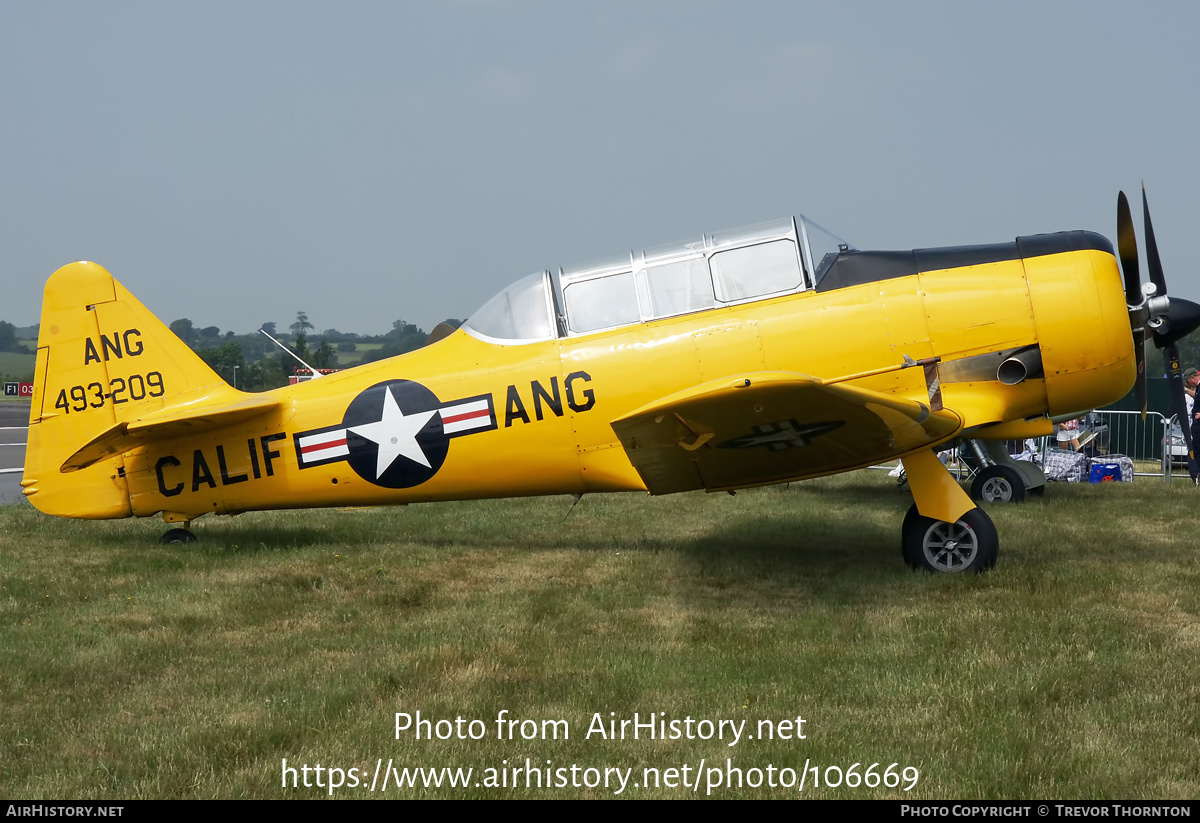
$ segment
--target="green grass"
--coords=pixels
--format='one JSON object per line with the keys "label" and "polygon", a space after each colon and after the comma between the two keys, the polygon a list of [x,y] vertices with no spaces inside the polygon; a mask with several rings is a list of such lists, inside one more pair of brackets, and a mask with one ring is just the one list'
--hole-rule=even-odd
{"label": "green grass", "polygon": [[348,368],[360,363],[363,357],[368,353],[382,348],[383,343],[364,343],[360,342],[356,344],[356,350],[352,352],[336,352],[336,360],[338,368]]}
{"label": "green grass", "polygon": [[[914,790],[806,787],[803,797],[1010,798],[1196,798],[1200,791],[1200,566],[1190,522],[1198,498],[1194,486],[1153,481],[1096,486],[1051,486],[1043,500],[989,510],[1001,533],[1001,563],[988,575],[961,577],[911,573],[899,558],[899,525],[910,500],[881,471],[728,495],[586,496],[572,511],[570,498],[475,502],[342,512],[264,513],[198,521],[199,548],[161,547],[158,521],[72,522],[45,517],[24,506],[0,507],[0,796],[30,798],[323,797],[325,789],[281,788],[281,764],[365,769],[367,785],[377,763],[481,770],[509,765],[634,769],[625,797],[694,797],[691,788],[633,788],[644,770],[733,764],[738,769],[911,765],[920,773]],[[805,719],[803,740],[585,740],[593,714],[621,719],[663,711],[666,719],[745,720],[752,735],[759,720]],[[525,789],[521,788],[337,789],[341,797],[611,797],[605,787]],[[394,714],[419,711],[424,719],[483,720],[487,736],[479,740],[394,738]],[[495,719],[502,709],[513,719],[567,720],[569,740],[497,740]],[[797,791],[765,786],[714,790],[721,797],[790,797]]]}
{"label": "green grass", "polygon": [[12,375],[22,380],[32,380],[35,367],[36,355],[32,354],[21,354],[9,352],[0,352],[0,375]]}

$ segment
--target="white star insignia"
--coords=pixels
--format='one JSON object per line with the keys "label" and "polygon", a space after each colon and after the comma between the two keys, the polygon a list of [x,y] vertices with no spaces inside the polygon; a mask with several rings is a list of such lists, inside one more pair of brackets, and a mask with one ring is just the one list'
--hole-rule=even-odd
{"label": "white star insignia", "polygon": [[427,468],[432,468],[416,438],[429,419],[439,412],[435,409],[406,416],[398,406],[390,389],[386,387],[381,419],[377,422],[351,427],[347,430],[378,444],[376,478],[381,477],[391,466],[397,458],[402,456]]}

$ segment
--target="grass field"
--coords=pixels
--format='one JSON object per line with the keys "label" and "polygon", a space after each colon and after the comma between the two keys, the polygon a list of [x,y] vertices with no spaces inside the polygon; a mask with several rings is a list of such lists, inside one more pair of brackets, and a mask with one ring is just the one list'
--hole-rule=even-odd
{"label": "grass field", "polygon": [[[334,797],[613,797],[621,778],[590,788],[569,785],[630,768],[622,797],[703,797],[717,767],[723,784],[741,768],[743,785],[712,789],[720,797],[1049,798],[1194,798],[1200,795],[1200,566],[1191,521],[1200,493],[1185,483],[1053,485],[1043,499],[989,510],[1001,531],[1001,563],[984,576],[934,576],[907,571],[899,557],[899,524],[910,500],[880,471],[728,495],[584,497],[494,501],[341,512],[267,513],[198,521],[199,548],[159,547],[160,522],[71,522],[44,517],[24,505],[0,507],[0,796],[25,798],[324,797],[325,788],[282,788],[284,758],[303,784],[301,766],[363,770]],[[468,787],[368,790],[379,761],[386,767],[473,768]],[[594,721],[634,719],[679,720],[681,739],[606,739],[588,732]],[[428,719],[465,720],[481,739],[417,740],[410,729],[395,737],[396,711]],[[897,787],[827,787],[841,769],[860,778],[877,762],[870,779],[914,769]],[[745,722],[740,740],[699,739],[699,720]],[[525,766],[542,769],[542,788],[525,788],[526,773],[489,788],[487,771]],[[536,739],[498,739],[496,717],[504,710]],[[759,721],[784,722],[773,739],[760,739]],[[796,780],[807,765],[805,790],[767,785]]]}
{"label": "grass field", "polygon": [[0,375],[11,375],[19,379],[31,380],[34,372],[36,355],[32,354],[21,354],[9,352],[0,352]]}
{"label": "grass field", "polygon": [[336,352],[336,359],[338,367],[343,368],[348,368],[359,363],[367,353],[380,349],[384,345],[381,343],[360,343],[356,343],[356,350],[353,352]]}

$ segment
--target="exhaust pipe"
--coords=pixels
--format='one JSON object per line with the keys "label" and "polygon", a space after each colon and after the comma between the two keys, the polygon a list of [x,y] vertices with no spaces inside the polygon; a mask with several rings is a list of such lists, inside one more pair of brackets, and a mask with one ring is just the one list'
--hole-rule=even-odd
{"label": "exhaust pipe", "polygon": [[1017,351],[1001,363],[997,370],[997,379],[1006,385],[1016,385],[1027,379],[1042,377],[1044,373],[1040,348],[1035,345]]}

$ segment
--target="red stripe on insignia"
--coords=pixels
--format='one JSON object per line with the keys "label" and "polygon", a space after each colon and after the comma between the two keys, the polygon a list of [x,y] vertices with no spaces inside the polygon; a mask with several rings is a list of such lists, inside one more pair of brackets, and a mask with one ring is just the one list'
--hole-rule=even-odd
{"label": "red stripe on insignia", "polygon": [[342,439],[329,441],[300,447],[302,455],[317,451],[344,446],[348,443],[344,436]]}
{"label": "red stripe on insignia", "polygon": [[486,408],[481,410],[469,412],[448,416],[442,415],[443,424],[447,424],[481,418],[490,418],[490,410]]}

